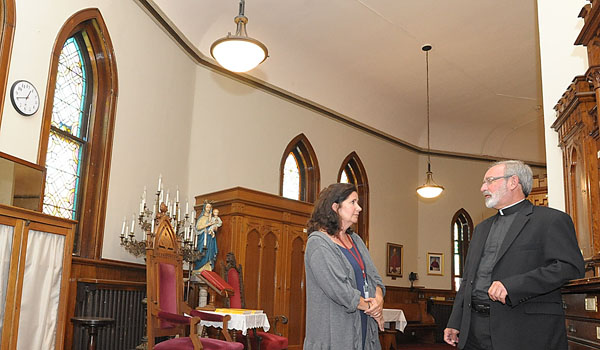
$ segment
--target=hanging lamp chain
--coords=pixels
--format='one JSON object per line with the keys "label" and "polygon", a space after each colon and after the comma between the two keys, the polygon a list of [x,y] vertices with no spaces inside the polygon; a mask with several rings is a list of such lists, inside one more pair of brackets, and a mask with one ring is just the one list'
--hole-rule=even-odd
{"label": "hanging lamp chain", "polygon": [[426,89],[427,95],[426,93],[427,103],[427,139],[428,159],[428,171],[430,171],[430,116],[430,106],[429,85],[429,51],[426,51]]}

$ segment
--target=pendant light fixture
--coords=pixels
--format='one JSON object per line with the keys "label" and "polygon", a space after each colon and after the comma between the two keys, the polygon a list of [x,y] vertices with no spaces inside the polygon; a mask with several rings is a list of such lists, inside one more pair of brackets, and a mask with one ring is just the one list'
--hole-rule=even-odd
{"label": "pendant light fixture", "polygon": [[215,41],[211,46],[210,51],[213,58],[225,69],[235,72],[246,72],[254,68],[264,61],[268,56],[268,51],[266,46],[259,41],[248,36],[246,30],[246,26],[248,19],[244,14],[245,4],[245,0],[240,0],[239,11],[239,15],[233,19],[237,26],[235,36],[228,32],[228,35]]}
{"label": "pendant light fixture", "polygon": [[428,163],[426,175],[426,181],[424,185],[417,187],[417,194],[424,198],[434,198],[439,196],[443,191],[444,187],[436,184],[433,179],[430,162],[430,110],[429,87],[429,52],[432,48],[432,45],[424,45],[422,48],[426,55],[426,63],[427,85],[427,155]]}

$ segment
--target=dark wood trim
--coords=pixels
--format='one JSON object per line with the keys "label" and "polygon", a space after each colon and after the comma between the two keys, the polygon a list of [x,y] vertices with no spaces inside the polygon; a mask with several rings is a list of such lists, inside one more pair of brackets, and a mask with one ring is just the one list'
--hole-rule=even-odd
{"label": "dark wood trim", "polygon": [[[169,22],[164,19],[162,13],[152,1],[146,0],[136,0],[139,4],[156,22],[181,48],[185,52],[198,64],[230,78],[283,99],[291,103],[301,106],[326,117],[337,121],[400,147],[422,154],[430,154],[436,156],[440,156],[482,161],[492,161],[507,160],[506,158],[502,158],[485,155],[476,155],[432,150],[430,151],[425,148],[422,148],[385,133],[328,108],[277,87],[259,79],[246,74],[239,74],[228,71],[209,60],[196,48]],[[528,161],[524,161],[529,165],[539,167],[546,167],[546,163]]]}
{"label": "dark wood trim", "polygon": [[283,196],[283,177],[285,162],[290,152],[297,148],[299,148],[304,157],[298,161],[303,161],[305,180],[305,186],[301,190],[302,201],[314,203],[316,200],[320,190],[320,171],[316,154],[311,144],[306,136],[302,133],[293,138],[284,150],[279,169],[280,178],[279,195]]}
{"label": "dark wood trim", "polygon": [[0,36],[0,129],[1,131],[3,108],[7,89],[8,75],[10,64],[12,50],[12,46],[16,24],[16,15],[15,0],[1,0],[2,9],[0,11],[0,19],[2,24]]}
{"label": "dark wood trim", "polygon": [[94,7],[77,12],[67,20],[57,35],[52,52],[43,115],[38,154],[38,164],[45,166],[52,114],[58,62],[64,43],[69,37],[81,30],[85,30],[94,54],[89,56],[92,68],[91,74],[94,91],[90,96],[92,103],[89,128],[90,137],[86,152],[87,161],[82,175],[81,206],[78,210],[79,216],[78,238],[76,242],[75,253],[83,257],[100,259],[102,250],[106,206],[114,130],[118,82],[115,54],[107,27],[99,10]]}
{"label": "dark wood trim", "polygon": [[355,172],[353,175],[359,197],[359,201],[362,208],[362,212],[357,223],[358,227],[358,234],[363,240],[367,247],[369,247],[369,188],[366,170],[357,153],[353,150],[342,162],[338,172],[337,181],[340,182],[342,172],[349,165]]}

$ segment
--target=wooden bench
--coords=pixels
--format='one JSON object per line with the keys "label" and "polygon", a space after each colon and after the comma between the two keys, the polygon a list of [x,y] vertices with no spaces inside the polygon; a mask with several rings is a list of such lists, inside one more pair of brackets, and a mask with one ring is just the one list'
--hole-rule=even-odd
{"label": "wooden bench", "polygon": [[397,309],[401,309],[407,321],[407,324],[403,333],[398,332],[394,329],[380,332],[380,339],[383,350],[388,350],[391,347],[396,350],[396,341],[403,343],[411,343],[415,342],[422,343],[435,343],[435,333],[437,325],[432,315],[427,312],[427,306],[426,301],[421,300],[415,303],[388,303],[384,304],[384,308]]}

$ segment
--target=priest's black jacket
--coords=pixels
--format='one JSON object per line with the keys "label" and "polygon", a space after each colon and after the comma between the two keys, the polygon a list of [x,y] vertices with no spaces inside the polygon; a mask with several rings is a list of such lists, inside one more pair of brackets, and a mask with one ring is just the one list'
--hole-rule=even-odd
{"label": "priest's black jacket", "polygon": [[[490,301],[490,324],[493,350],[567,350],[567,345],[564,314],[561,298],[560,288],[571,279],[582,278],[584,274],[584,262],[578,244],[572,220],[566,213],[551,208],[535,206],[526,200],[519,203],[515,218],[507,233],[498,253],[492,272],[491,281],[500,281],[505,287],[508,293],[506,304]],[[463,349],[468,337],[471,318],[471,298],[474,281],[486,241],[495,215],[476,226],[470,243],[460,288],[457,294],[447,327],[460,330],[458,349]]]}

